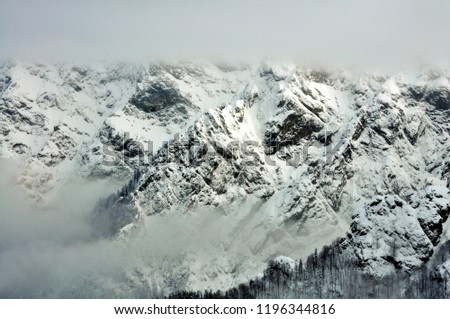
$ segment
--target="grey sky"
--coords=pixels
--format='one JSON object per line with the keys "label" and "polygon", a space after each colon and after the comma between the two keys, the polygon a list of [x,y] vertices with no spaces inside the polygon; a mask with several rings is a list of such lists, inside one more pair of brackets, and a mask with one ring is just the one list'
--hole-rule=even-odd
{"label": "grey sky", "polygon": [[270,57],[302,59],[306,61],[387,64],[408,63],[412,61],[446,63],[450,56],[450,0],[425,1],[415,0],[350,0],[346,1],[330,0],[230,0],[226,1],[198,0],[193,1],[179,0],[149,1],[89,0],[66,1],[60,0],[0,0],[0,58],[10,57],[14,58],[78,60],[145,60],[164,57],[186,58],[200,56],[248,59]]}

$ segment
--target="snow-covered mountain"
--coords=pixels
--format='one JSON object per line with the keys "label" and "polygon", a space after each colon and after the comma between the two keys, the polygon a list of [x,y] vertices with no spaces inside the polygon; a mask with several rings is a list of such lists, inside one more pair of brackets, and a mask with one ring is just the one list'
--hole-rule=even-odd
{"label": "snow-covered mountain", "polygon": [[[264,268],[267,261],[278,256],[288,256],[293,259],[303,258],[341,236],[343,250],[356,257],[361,270],[377,278],[421,268],[450,237],[446,221],[450,213],[450,72],[430,70],[384,74],[352,74],[348,72],[329,73],[302,68],[296,65],[263,63],[256,67],[228,67],[209,64],[176,64],[89,66],[6,63],[1,70],[2,78],[0,108],[3,156],[20,160],[25,164],[18,181],[34,199],[43,199],[72,173],[91,178],[120,178],[125,186],[98,205],[93,214],[93,222],[100,234],[116,237],[125,242],[137,236],[159,235],[170,248],[169,242],[178,241],[176,256],[143,256],[128,275],[135,286],[151,281],[161,289],[226,289],[257,276]],[[448,268],[448,261],[439,268],[444,274]],[[163,228],[175,220],[174,227]]]}
{"label": "snow-covered mountain", "polygon": [[[64,183],[74,174],[95,177],[113,176],[123,178],[128,175],[159,147],[163,141],[171,139],[173,135],[192,123],[198,114],[209,108],[214,107],[226,100],[246,77],[248,70],[237,69],[233,70],[221,69],[211,64],[147,65],[72,65],[66,64],[56,65],[19,62],[3,63],[0,71],[1,83],[0,88],[1,96],[0,103],[2,158],[19,159],[23,164],[23,172],[17,180],[35,201],[45,201],[57,187]],[[152,141],[154,145],[148,146],[147,141]],[[150,108],[147,103],[154,105],[154,109]]]}

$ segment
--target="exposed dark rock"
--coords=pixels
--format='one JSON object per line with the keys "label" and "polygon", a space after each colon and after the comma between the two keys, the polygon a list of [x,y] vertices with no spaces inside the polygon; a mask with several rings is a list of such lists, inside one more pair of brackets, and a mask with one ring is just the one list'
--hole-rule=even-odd
{"label": "exposed dark rock", "polygon": [[450,91],[446,88],[436,88],[431,90],[427,90],[425,95],[424,98],[425,101],[439,110],[449,110],[450,108]]}
{"label": "exposed dark rock", "polygon": [[308,118],[303,114],[298,112],[289,114],[282,123],[274,123],[274,126],[269,130],[265,132],[265,138],[264,142],[266,146],[266,153],[270,155],[274,154],[283,147],[291,145],[297,145],[301,139],[310,137],[313,133],[318,132],[323,128],[323,123],[318,119]]}
{"label": "exposed dark rock", "polygon": [[174,106],[178,104],[188,104],[188,100],[180,94],[181,93],[167,82],[159,82],[153,84],[149,87],[145,89],[138,92],[131,98],[130,103],[134,105],[139,109],[145,112],[155,112]]}
{"label": "exposed dark rock", "polygon": [[408,86],[408,91],[411,97],[416,100],[419,101],[423,99],[425,92],[425,88],[422,86],[410,86],[409,88]]}
{"label": "exposed dark rock", "polygon": [[15,143],[17,144],[14,144],[12,148],[13,148],[14,152],[16,152],[18,154],[23,154],[27,152],[28,152],[29,147],[24,144],[20,143]]}

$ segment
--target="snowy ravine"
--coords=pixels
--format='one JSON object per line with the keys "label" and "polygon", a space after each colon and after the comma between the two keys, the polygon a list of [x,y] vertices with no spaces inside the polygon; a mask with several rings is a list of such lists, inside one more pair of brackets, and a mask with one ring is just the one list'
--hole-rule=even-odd
{"label": "snowy ravine", "polygon": [[[159,291],[227,289],[259,276],[269,260],[282,256],[300,259],[338,238],[344,238],[345,250],[357,258],[360,270],[376,278],[417,269],[433,259],[433,253],[450,238],[447,220],[450,213],[450,73],[432,70],[391,74],[351,74],[347,72],[330,73],[305,69],[295,65],[263,63],[256,67],[228,67],[209,64],[174,64],[87,66],[7,63],[1,68],[0,131],[3,157],[20,159],[24,166],[17,181],[29,195],[38,201],[50,200],[54,190],[74,173],[89,178],[109,178],[124,181],[122,190],[101,201],[93,213],[93,224],[102,236],[111,236],[122,242],[139,242],[148,253],[136,257],[126,276],[133,287],[154,287]],[[443,278],[449,278],[447,261],[438,266]],[[110,165],[111,156],[120,161]],[[147,146],[152,141],[155,155]]]}

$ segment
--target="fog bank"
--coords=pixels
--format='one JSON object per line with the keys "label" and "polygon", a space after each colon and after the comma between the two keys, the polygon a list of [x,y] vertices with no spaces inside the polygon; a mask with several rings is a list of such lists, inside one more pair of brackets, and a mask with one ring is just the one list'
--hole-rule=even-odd
{"label": "fog bank", "polygon": [[167,1],[128,1],[113,0],[87,1],[27,0],[23,1],[3,0],[0,4],[0,40],[3,44],[0,58],[15,58],[55,60],[72,60],[90,62],[100,60],[119,61],[137,61],[164,58],[185,58],[202,57],[249,60],[268,58],[291,58],[304,63],[312,62],[326,64],[392,66],[422,63],[439,63],[448,64],[450,53],[450,39],[447,35],[450,25],[450,1],[392,0],[371,1],[349,0],[343,1],[321,0],[288,0],[276,1],[262,0],[228,1],[224,2],[200,0],[188,1],[175,0]]}

